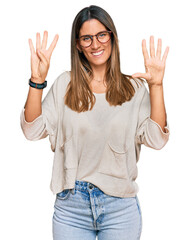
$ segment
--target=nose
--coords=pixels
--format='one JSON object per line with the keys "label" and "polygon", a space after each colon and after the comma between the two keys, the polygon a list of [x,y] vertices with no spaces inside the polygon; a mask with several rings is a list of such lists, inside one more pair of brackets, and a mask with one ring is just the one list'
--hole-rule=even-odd
{"label": "nose", "polygon": [[92,46],[90,47],[95,49],[99,47],[100,46],[100,42],[97,40],[96,36],[93,36],[93,40],[91,45]]}

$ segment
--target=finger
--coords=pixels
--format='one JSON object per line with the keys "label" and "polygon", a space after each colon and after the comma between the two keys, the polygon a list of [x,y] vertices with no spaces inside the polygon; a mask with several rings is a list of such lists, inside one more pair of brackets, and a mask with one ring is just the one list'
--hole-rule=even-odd
{"label": "finger", "polygon": [[45,31],[44,32],[42,43],[42,47],[40,48],[45,49],[46,49],[47,43],[48,33],[49,32]]}
{"label": "finger", "polygon": [[51,57],[51,55],[57,43],[59,36],[60,35],[56,34],[53,41],[48,49],[48,51]]}
{"label": "finger", "polygon": [[37,33],[36,36],[36,51],[39,49],[41,49],[41,40],[40,33]]}
{"label": "finger", "polygon": [[147,59],[149,59],[148,51],[147,50],[146,45],[146,41],[144,38],[142,41],[142,50],[144,58],[145,63]]}
{"label": "finger", "polygon": [[35,51],[32,40],[30,39],[28,39],[30,49],[31,55],[36,53],[35,52]]}
{"label": "finger", "polygon": [[46,66],[49,65],[49,62],[43,53],[43,50],[38,50],[37,53],[40,59]]}
{"label": "finger", "polygon": [[144,58],[144,62],[146,62],[149,58],[148,52],[146,46],[146,41],[144,38],[142,41],[142,50]]}
{"label": "finger", "polygon": [[169,51],[169,47],[166,47],[166,49],[163,56],[162,61],[165,65],[166,62],[166,59]]}
{"label": "finger", "polygon": [[160,59],[161,57],[162,41],[163,40],[159,39],[158,40],[157,50],[156,57]]}
{"label": "finger", "polygon": [[150,55],[151,57],[155,57],[155,52],[154,41],[154,37],[152,36],[150,36]]}

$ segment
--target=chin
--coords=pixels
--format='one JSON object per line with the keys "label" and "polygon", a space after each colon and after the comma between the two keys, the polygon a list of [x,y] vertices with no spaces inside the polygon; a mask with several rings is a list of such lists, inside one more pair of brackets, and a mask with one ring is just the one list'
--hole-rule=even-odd
{"label": "chin", "polygon": [[108,59],[104,59],[106,60],[93,61],[89,61],[90,63],[91,64],[95,66],[105,65],[107,63]]}

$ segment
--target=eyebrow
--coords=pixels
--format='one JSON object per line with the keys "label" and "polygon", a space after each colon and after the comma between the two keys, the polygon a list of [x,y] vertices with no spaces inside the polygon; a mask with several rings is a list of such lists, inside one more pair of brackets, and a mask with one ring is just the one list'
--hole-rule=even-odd
{"label": "eyebrow", "polygon": [[[81,35],[79,38],[83,36],[94,36],[92,35],[94,34],[84,34],[86,35]],[[93,35],[97,35],[98,34],[106,31],[108,30],[103,30],[95,34]]]}

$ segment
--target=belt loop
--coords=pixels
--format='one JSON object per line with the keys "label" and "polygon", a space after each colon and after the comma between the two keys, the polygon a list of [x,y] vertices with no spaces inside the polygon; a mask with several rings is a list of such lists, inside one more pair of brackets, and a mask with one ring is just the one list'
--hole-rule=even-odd
{"label": "belt loop", "polygon": [[75,188],[76,190],[76,182],[74,188],[70,189],[71,193],[74,195],[76,192]]}
{"label": "belt loop", "polygon": [[71,189],[70,189],[72,194],[74,195],[75,193],[75,188]]}

